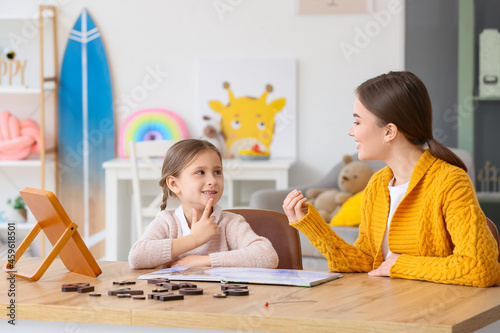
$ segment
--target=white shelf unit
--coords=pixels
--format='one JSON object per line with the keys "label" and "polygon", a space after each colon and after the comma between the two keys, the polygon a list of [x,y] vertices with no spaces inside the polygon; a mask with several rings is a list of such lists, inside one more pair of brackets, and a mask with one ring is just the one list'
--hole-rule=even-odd
{"label": "white shelf unit", "polygon": [[[57,188],[58,171],[57,140],[58,59],[57,42],[57,12],[55,6],[41,5],[30,15],[17,15],[10,17],[0,16],[0,44],[4,47],[13,48],[17,56],[25,60],[28,68],[24,82],[15,82],[11,85],[7,85],[4,80],[0,85],[0,95],[3,103],[2,108],[10,107],[16,110],[29,110],[28,118],[33,118],[34,113],[39,112],[40,141],[41,149],[39,154],[30,156],[28,160],[10,161],[0,161],[0,176],[4,177],[3,191],[19,191],[26,186],[36,187],[53,190]],[[31,213],[28,213],[28,219],[27,223],[16,222],[16,229],[21,234],[26,234],[35,225],[36,221]],[[46,118],[47,114],[53,118],[52,139],[48,143]],[[39,237],[39,253],[41,257],[45,257],[45,237]],[[47,177],[49,168],[51,176],[49,180],[54,183],[48,188],[47,184]],[[4,197],[0,203],[0,214],[5,210],[1,208],[6,204]],[[7,223],[0,223],[0,231],[7,230]],[[5,232],[0,232],[0,241],[4,236]],[[27,25],[32,30],[25,30]],[[32,31],[31,35],[25,31]],[[14,195],[9,192],[9,197]],[[25,115],[19,119],[25,119]],[[22,241],[19,237],[16,241]],[[38,178],[33,176],[39,174]],[[15,116],[17,112],[12,112]]]}
{"label": "white shelf unit", "polygon": [[[10,87],[6,87],[0,86],[0,94],[3,95],[38,95],[42,93],[42,89],[38,88],[18,87],[19,86]],[[43,92],[46,93],[54,90],[54,87],[49,87],[45,86]]]}

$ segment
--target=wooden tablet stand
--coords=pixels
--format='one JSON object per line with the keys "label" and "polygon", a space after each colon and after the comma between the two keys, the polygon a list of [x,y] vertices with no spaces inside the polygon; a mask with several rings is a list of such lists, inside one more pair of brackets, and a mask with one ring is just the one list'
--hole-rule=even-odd
{"label": "wooden tablet stand", "polygon": [[[66,267],[69,271],[93,277],[96,277],[102,273],[100,268],[81,237],[77,230],[77,225],[71,221],[57,198],[53,193],[49,191],[31,188],[27,187],[20,192],[22,197],[37,220],[37,223],[23,241],[15,253],[13,262],[8,261],[3,270],[9,274],[36,281],[42,276],[56,257],[59,256]],[[54,247],[35,273],[30,275],[15,271],[14,266],[42,229],[45,234]]]}

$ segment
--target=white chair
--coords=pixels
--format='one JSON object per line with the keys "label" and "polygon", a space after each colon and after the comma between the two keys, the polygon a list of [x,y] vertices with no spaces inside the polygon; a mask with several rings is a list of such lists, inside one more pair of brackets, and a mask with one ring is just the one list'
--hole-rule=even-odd
{"label": "white chair", "polygon": [[161,158],[162,163],[167,150],[177,141],[171,140],[153,140],[137,142],[130,141],[129,145],[130,159],[132,174],[133,205],[134,207],[134,223],[132,223],[132,240],[135,242],[142,234],[144,230],[144,218],[154,218],[160,210],[163,194],[158,185],[158,195],[147,205],[143,206],[142,200],[144,195],[141,191],[141,173],[149,173],[155,175],[153,178],[148,177],[149,180],[154,179],[160,180],[161,176],[161,164],[153,159]]}

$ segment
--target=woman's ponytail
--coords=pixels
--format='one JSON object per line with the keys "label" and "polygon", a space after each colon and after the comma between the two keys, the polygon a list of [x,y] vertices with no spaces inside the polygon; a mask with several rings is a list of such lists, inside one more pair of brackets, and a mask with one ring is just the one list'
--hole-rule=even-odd
{"label": "woman's ponytail", "polygon": [[436,140],[432,138],[433,139],[427,140],[428,147],[432,155],[447,162],[460,168],[467,172],[467,168],[463,161],[454,153],[448,148]]}

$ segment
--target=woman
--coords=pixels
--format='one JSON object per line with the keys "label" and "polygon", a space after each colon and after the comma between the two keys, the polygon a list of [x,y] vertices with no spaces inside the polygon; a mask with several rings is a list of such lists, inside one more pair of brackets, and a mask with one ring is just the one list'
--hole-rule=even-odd
{"label": "woman", "polygon": [[500,265],[498,261],[498,246],[487,225],[486,219],[478,203],[473,185],[460,158],[432,137],[432,109],[428,92],[421,80],[410,72],[390,72],[364,82],[356,89],[357,97],[354,106],[354,123],[348,132],[356,142],[359,160],[382,160],[388,165],[374,175],[364,191],[361,208],[361,221],[358,238],[353,245],[349,245],[334,233],[300,191],[294,190],[284,199],[283,208],[292,226],[303,232],[328,260],[330,270],[342,272],[367,272],[372,276],[386,276],[444,283],[485,287],[500,284]]}

